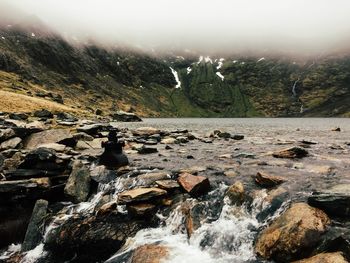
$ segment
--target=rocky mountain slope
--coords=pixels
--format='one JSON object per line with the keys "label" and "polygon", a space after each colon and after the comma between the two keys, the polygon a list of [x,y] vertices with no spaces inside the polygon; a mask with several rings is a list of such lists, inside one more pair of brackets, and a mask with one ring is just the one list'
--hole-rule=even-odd
{"label": "rocky mountain slope", "polygon": [[[156,56],[143,53],[137,50],[132,51],[119,47],[100,47],[92,42],[75,44],[46,29],[39,23],[24,28],[19,25],[2,25],[0,29],[0,90],[29,97],[39,97],[53,103],[63,104],[68,110],[89,114],[95,113],[96,108],[106,115],[120,109],[126,111],[133,111],[143,116],[184,117],[211,117],[296,116],[350,116],[350,56],[330,56],[308,61],[294,61],[288,58],[235,56],[215,57],[205,57],[192,54],[186,57],[171,55]],[[1,102],[0,111],[17,111],[17,107],[4,107],[5,102]]]}

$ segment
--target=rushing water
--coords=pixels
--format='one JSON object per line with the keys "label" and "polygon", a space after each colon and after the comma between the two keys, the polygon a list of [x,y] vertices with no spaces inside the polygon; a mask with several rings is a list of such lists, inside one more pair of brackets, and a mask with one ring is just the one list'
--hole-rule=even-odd
{"label": "rushing water", "polygon": [[[164,150],[164,145],[156,145],[160,155],[151,155],[141,156],[131,152],[128,157],[135,167],[150,167],[142,172],[149,172],[153,169],[175,170],[193,166],[205,166],[211,168],[202,175],[211,175],[210,170],[216,176],[210,177],[216,187],[202,200],[188,199],[187,204],[192,207],[200,203],[202,211],[206,212],[206,217],[199,228],[188,238],[184,223],[185,218],[182,207],[183,203],[179,203],[169,214],[158,214],[161,223],[158,228],[145,229],[138,232],[135,237],[131,237],[121,251],[117,252],[108,262],[128,262],[131,252],[140,245],[149,244],[162,244],[170,249],[166,263],[218,263],[259,262],[254,253],[253,243],[259,230],[272,218],[280,214],[287,203],[293,200],[304,200],[313,190],[341,182],[350,182],[348,171],[350,166],[348,141],[350,137],[350,120],[339,118],[326,119],[322,118],[300,119],[289,118],[273,119],[266,118],[238,119],[200,119],[186,118],[184,119],[146,119],[141,123],[114,123],[116,127],[132,129],[145,126],[149,126],[169,131],[185,129],[202,136],[217,129],[235,134],[244,134],[245,140],[236,142],[221,140],[208,144],[196,141],[192,141],[185,145],[172,145],[173,149],[169,151]],[[251,177],[260,167],[258,162],[264,162],[264,170],[282,174],[291,180],[282,186],[290,193],[286,203],[280,204],[280,208],[261,220],[259,216],[269,205],[265,200],[266,190],[256,192],[253,204],[238,206],[230,203],[224,195],[228,185],[236,180],[242,181],[248,189],[254,188]],[[46,233],[59,225],[73,214],[80,213],[92,213],[104,194],[109,191],[115,198],[121,191],[144,184],[136,178],[121,177],[107,184],[100,184],[98,191],[89,201],[77,205],[67,204],[65,208],[46,229]],[[274,160],[268,153],[286,146],[295,145],[302,139],[317,142],[309,150],[311,157],[299,161]],[[22,263],[35,262],[38,257],[45,255],[42,243],[27,254]],[[237,177],[229,179],[221,174],[228,168],[237,172]],[[5,258],[20,248],[12,245],[1,257]],[[342,132],[331,132],[333,127],[340,127]],[[220,158],[228,153],[233,155],[233,158]],[[119,206],[118,211],[123,214],[126,208]],[[186,158],[190,153],[194,158]],[[248,158],[234,156],[253,156]],[[98,169],[92,165],[92,170]]]}

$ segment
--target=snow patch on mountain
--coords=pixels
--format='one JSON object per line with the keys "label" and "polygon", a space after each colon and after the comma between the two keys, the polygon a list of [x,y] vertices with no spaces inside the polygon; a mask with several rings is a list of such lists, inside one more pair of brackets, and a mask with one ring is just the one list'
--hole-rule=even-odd
{"label": "snow patch on mountain", "polygon": [[174,87],[177,89],[181,87],[181,83],[179,79],[179,77],[177,71],[176,71],[171,67],[169,68],[171,69],[173,76],[174,74],[175,81],[176,79],[177,85]]}
{"label": "snow patch on mountain", "polygon": [[210,62],[212,65],[213,63],[212,59],[208,56],[206,58],[205,56],[205,61],[206,63]]}
{"label": "snow patch on mountain", "polygon": [[187,67],[187,74],[189,74],[192,70],[190,67]]}
{"label": "snow patch on mountain", "polygon": [[265,58],[263,57],[258,60],[256,61],[259,62],[265,60]]}
{"label": "snow patch on mountain", "polygon": [[223,64],[223,62],[225,59],[224,58],[220,58],[218,64],[218,66],[216,68],[217,70],[221,68]]}

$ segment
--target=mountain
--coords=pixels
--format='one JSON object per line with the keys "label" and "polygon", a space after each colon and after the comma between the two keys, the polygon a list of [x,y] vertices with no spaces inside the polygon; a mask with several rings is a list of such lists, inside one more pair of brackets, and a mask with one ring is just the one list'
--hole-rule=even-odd
{"label": "mountain", "polygon": [[[288,57],[274,56],[258,57],[243,55],[210,57],[191,54],[185,57],[174,54],[157,56],[140,51],[117,47],[104,47],[91,42],[85,43],[70,41],[45,28],[38,21],[31,26],[11,25],[2,25],[0,29],[0,90],[13,94],[19,94],[29,97],[36,97],[57,103],[63,103],[66,107],[84,114],[93,114],[97,108],[108,114],[118,110],[134,111],[142,116],[183,117],[242,117],[265,116],[277,117],[308,116],[350,116],[350,55],[325,56],[314,60],[294,60]],[[0,111],[13,111],[17,109],[2,108],[0,99]]]}

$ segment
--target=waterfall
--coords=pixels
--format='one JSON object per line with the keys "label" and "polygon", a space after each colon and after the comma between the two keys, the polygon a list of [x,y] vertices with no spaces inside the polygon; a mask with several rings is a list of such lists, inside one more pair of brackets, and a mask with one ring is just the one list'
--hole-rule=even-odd
{"label": "waterfall", "polygon": [[297,97],[296,88],[297,83],[301,80],[300,79],[299,77],[294,83],[292,89],[292,95],[293,97]]}

